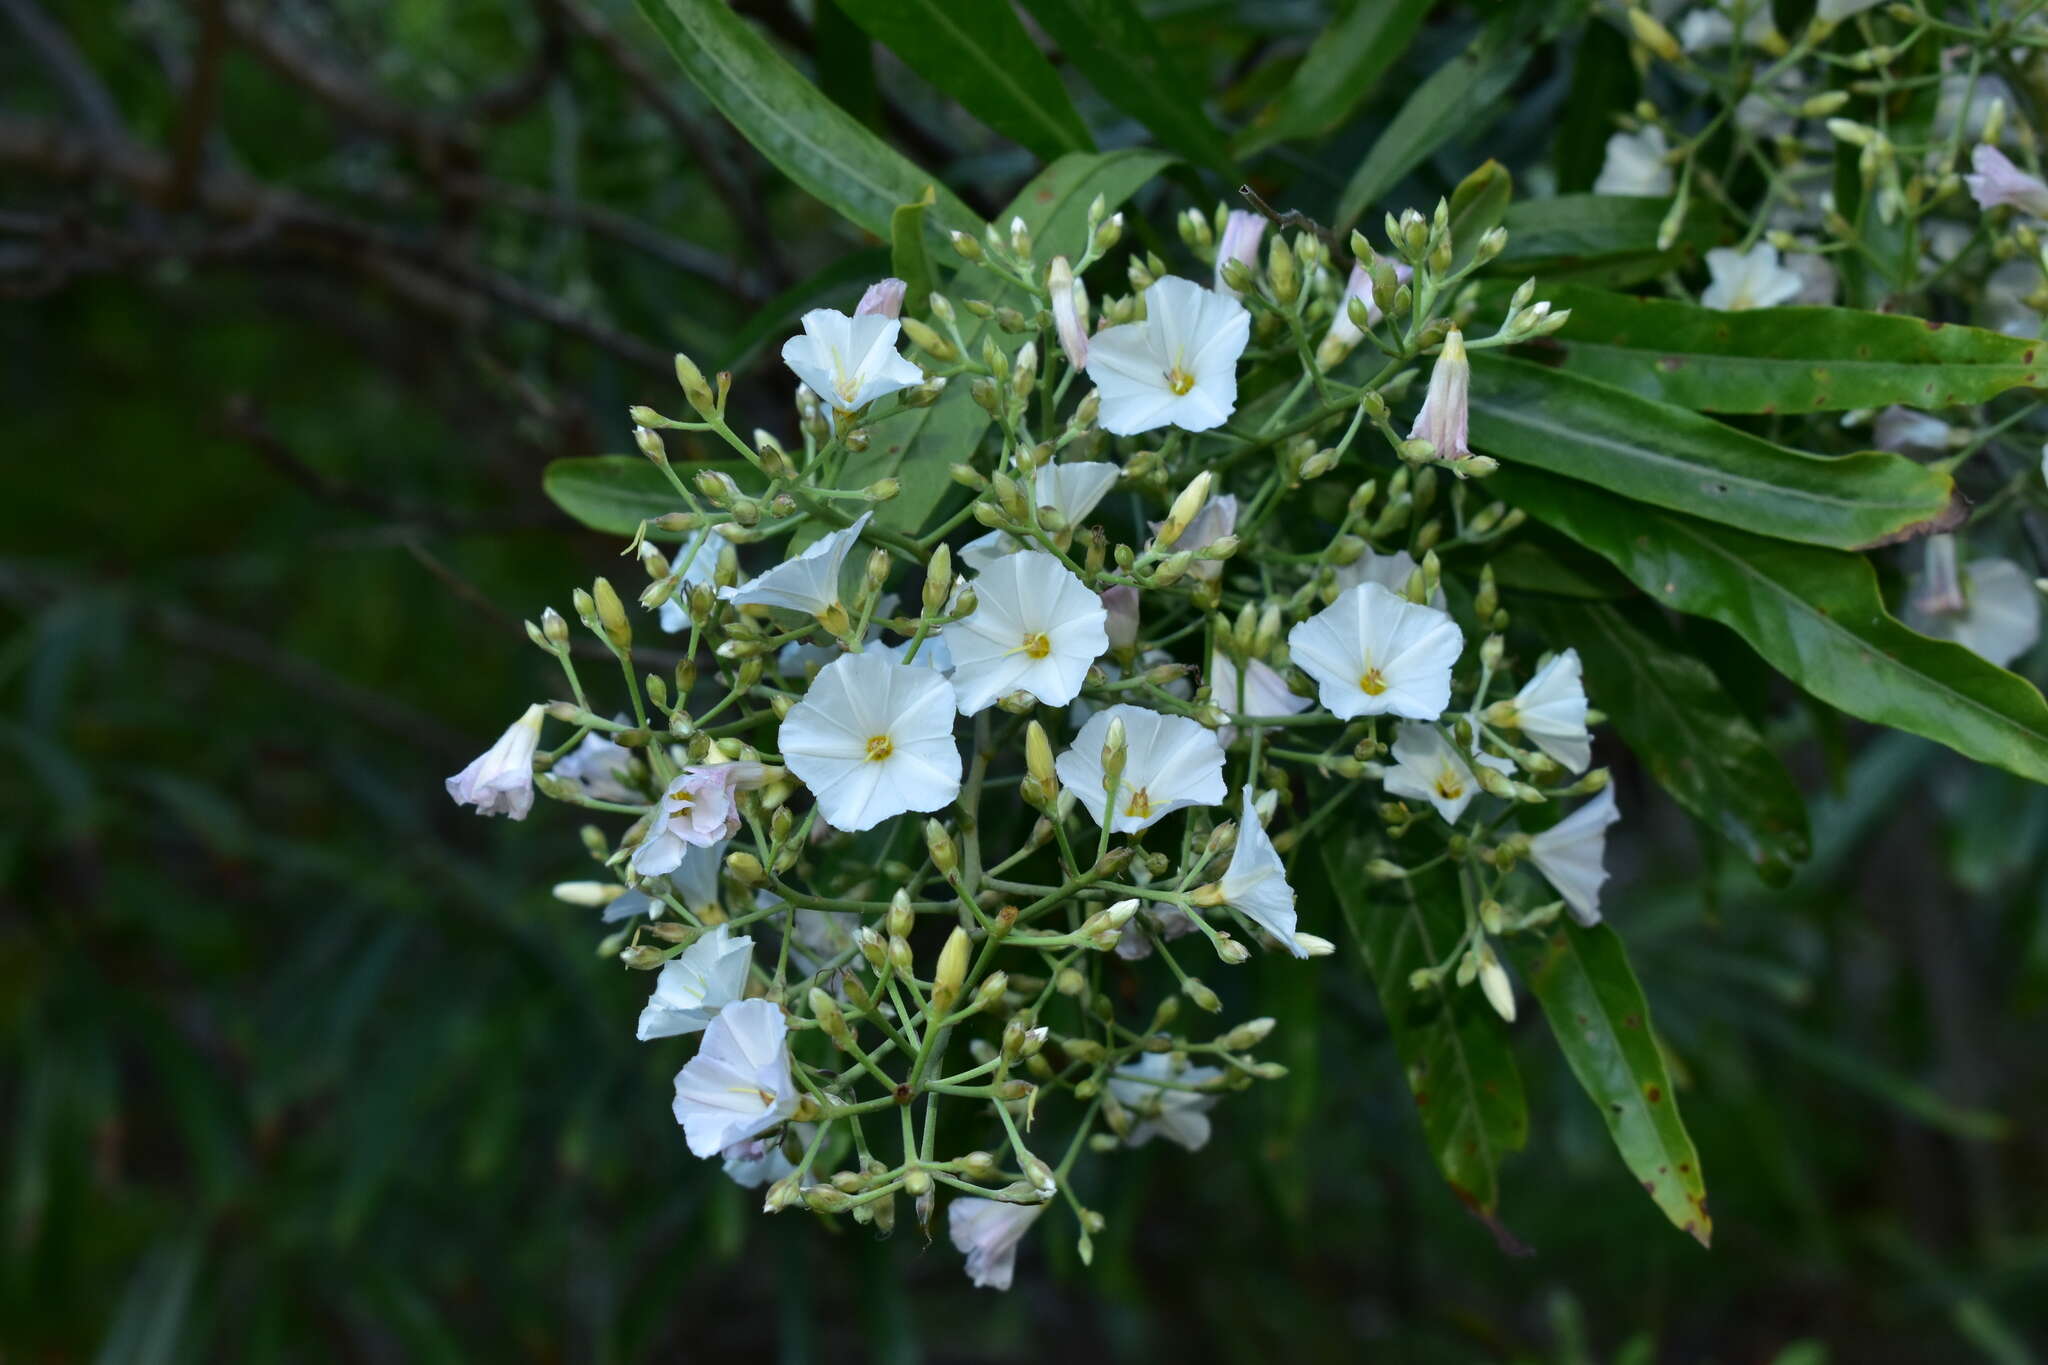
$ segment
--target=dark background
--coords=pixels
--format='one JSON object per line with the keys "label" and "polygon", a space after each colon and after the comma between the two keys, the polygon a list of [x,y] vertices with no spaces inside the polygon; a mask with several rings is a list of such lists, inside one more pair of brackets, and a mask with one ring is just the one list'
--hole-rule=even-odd
{"label": "dark background", "polygon": [[[1809,787],[1817,855],[1789,890],[1769,892],[1609,749],[1628,812],[1609,901],[1667,1035],[1718,1224],[1711,1253],[1671,1229],[1631,1182],[1539,1023],[1520,1032],[1535,1131],[1505,1173],[1504,1220],[1532,1254],[1506,1256],[1430,1168],[1377,1007],[1350,945],[1311,974],[1255,963],[1240,1000],[1283,1021],[1268,1051],[1295,1075],[1218,1108],[1216,1140],[1197,1157],[1156,1147],[1092,1165],[1088,1200],[1111,1220],[1084,1270],[1063,1213],[1040,1224],[1007,1297],[969,1288],[952,1249],[758,1206],[686,1151],[668,1108],[677,1051],[631,1040],[647,981],[597,957],[595,916],[551,900],[548,884],[587,873],[571,817],[545,802],[525,824],[482,821],[448,803],[440,785],[552,680],[516,623],[618,561],[613,539],[578,530],[539,493],[546,460],[626,449],[628,403],[676,404],[668,352],[738,369],[743,420],[791,426],[771,348],[810,302],[847,306],[887,258],[781,180],[702,104],[631,6],[596,0],[477,4],[446,0],[0,0],[0,1115],[0,1360],[1076,1360],[2023,1361],[2048,1327],[2043,1031],[2048,989],[2048,795],[1909,738],[1844,729],[1793,694],[1755,697]],[[819,3],[745,5],[834,96],[984,210],[1004,202],[1036,165],[950,106]],[[1153,6],[1174,49],[1235,110],[1328,18],[1315,4]],[[1531,66],[1494,131],[1425,163],[1395,201],[1430,203],[1482,154],[1542,166],[1577,62],[1614,59],[1573,33]],[[1385,119],[1376,110],[1311,154],[1283,148],[1254,169],[1279,201],[1324,205]],[[1132,208],[1159,221],[1221,185],[1158,184]],[[1077,92],[1106,145],[1139,133]],[[1447,6],[1422,40],[1451,51],[1464,16]],[[1304,905],[1304,927],[1340,938],[1331,908]]]}

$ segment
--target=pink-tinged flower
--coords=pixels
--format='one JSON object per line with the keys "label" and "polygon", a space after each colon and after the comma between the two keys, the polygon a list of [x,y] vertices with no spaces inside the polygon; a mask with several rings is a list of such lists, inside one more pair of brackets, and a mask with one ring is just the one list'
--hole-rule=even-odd
{"label": "pink-tinged flower", "polygon": [[761,998],[727,1003],[710,1022],[697,1054],[676,1076],[673,1110],[693,1154],[706,1158],[779,1126],[795,1111],[801,1097],[793,1078],[787,1042],[787,1022],[780,1007]]}
{"label": "pink-tinged flower", "polygon": [[533,762],[541,731],[544,708],[533,704],[489,749],[454,776],[445,780],[446,791],[458,805],[473,805],[481,815],[506,814],[516,821],[525,818],[533,802]]}
{"label": "pink-tinged flower", "polygon": [[893,319],[900,317],[902,305],[908,288],[906,281],[891,277],[876,282],[865,291],[855,310],[854,316],[875,315]]}
{"label": "pink-tinged flower", "polygon": [[1018,1247],[1030,1227],[1044,1211],[1045,1204],[1020,1204],[975,1197],[958,1197],[948,1205],[948,1228],[953,1245],[966,1255],[966,1271],[974,1285],[1004,1291],[1011,1287]]}
{"label": "pink-tinged flower", "polygon": [[680,866],[688,847],[708,847],[734,835],[741,821],[734,795],[744,771],[743,764],[727,764],[689,767],[669,784],[657,807],[656,822],[631,859],[633,870],[643,876],[665,875]]}
{"label": "pink-tinged flower", "polygon": [[[1324,370],[1332,369],[1346,358],[1363,338],[1364,332],[1351,317],[1350,304],[1355,299],[1361,303],[1366,315],[1366,326],[1376,326],[1381,320],[1382,314],[1374,299],[1371,277],[1363,265],[1354,265],[1342,296],[1338,301],[1330,326],[1318,348],[1317,363]],[[1412,267],[1402,264],[1394,267],[1398,279],[1404,284],[1412,278]]]}
{"label": "pink-tinged flower", "polygon": [[1430,442],[1439,460],[1456,460],[1471,456],[1468,441],[1468,405],[1470,366],[1461,332],[1455,328],[1446,335],[1439,357],[1433,369],[1422,407],[1409,434],[1410,439],[1424,439]]}
{"label": "pink-tinged flower", "polygon": [[1115,585],[1101,592],[1101,601],[1106,613],[1105,628],[1111,651],[1124,652],[1134,648],[1140,624],[1139,593],[1133,585]]}
{"label": "pink-tinged flower", "polygon": [[1996,146],[1980,143],[1972,151],[1973,172],[1963,177],[1971,195],[1983,210],[2010,205],[2032,216],[2048,218],[2048,186],[2042,180],[2019,169]]}
{"label": "pink-tinged flower", "polygon": [[1066,256],[1054,257],[1048,270],[1047,283],[1051,312],[1060,345],[1070,364],[1078,371],[1086,368],[1089,353],[1088,324],[1088,302],[1085,287],[1076,279]]}
{"label": "pink-tinged flower", "polygon": [[1233,210],[1228,213],[1216,258],[1213,288],[1234,299],[1240,297],[1239,291],[1229,287],[1225,281],[1225,264],[1234,259],[1256,273],[1259,265],[1259,250],[1266,224],[1262,216],[1252,212]]}

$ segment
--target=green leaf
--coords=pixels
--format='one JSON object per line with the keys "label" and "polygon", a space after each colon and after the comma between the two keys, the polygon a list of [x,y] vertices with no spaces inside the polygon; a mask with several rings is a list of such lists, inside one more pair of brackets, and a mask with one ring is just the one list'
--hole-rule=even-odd
{"label": "green leaf", "polygon": [[1165,48],[1156,29],[1131,0],[1024,0],[1026,9],[1058,44],[1068,61],[1088,79],[1102,97],[1150,130],[1161,144],[1198,163],[1217,169],[1229,168],[1232,158],[1222,136],[1201,106],[1202,83],[1188,76]]}
{"label": "green leaf", "polygon": [[1669,209],[1669,200],[1584,194],[1518,202],[1510,208],[1504,221],[1511,235],[1503,254],[1487,266],[1487,273],[1520,278],[1535,275],[1546,285],[1567,281],[1612,286],[1631,284],[1691,265],[1718,240],[1721,224],[1714,208],[1695,195],[1670,249],[1657,249],[1658,230]]}
{"label": "green leaf", "polygon": [[1105,213],[1111,213],[1177,159],[1171,155],[1150,149],[1134,148],[1099,154],[1070,154],[1049,165],[1020,190],[998,219],[1005,226],[1012,216],[1022,216],[1031,230],[1037,259],[1047,261],[1058,254],[1078,259],[1088,244],[1087,210],[1098,194],[1105,200]]}
{"label": "green leaf", "polygon": [[1576,1078],[1603,1117],[1625,1163],[1672,1224],[1708,1246],[1712,1233],[1699,1157],[1679,1114],[1676,1095],[1652,1028],[1648,1007],[1619,937],[1604,923],[1587,929],[1568,921],[1542,941],[1521,934],[1505,940],[1540,1004]]}
{"label": "green leaf", "polygon": [[1802,793],[1778,757],[1702,661],[1683,650],[1667,622],[1645,604],[1543,603],[1518,601],[1515,612],[1549,640],[1578,648],[1594,703],[1607,712],[1620,736],[1680,805],[1739,849],[1768,884],[1784,886],[1812,848]]}
{"label": "green leaf", "polygon": [[1617,25],[1597,21],[1585,24],[1579,31],[1572,59],[1571,92],[1559,114],[1551,151],[1560,190],[1571,194],[1590,191],[1603,164],[1605,144],[1618,128],[1611,115],[1631,109],[1640,95],[1640,79],[1631,60],[1628,42]]}
{"label": "green leaf", "polygon": [[1275,143],[1324,133],[1345,122],[1375,89],[1381,77],[1404,52],[1430,7],[1429,0],[1360,0],[1314,39],[1286,87],[1237,139],[1233,151],[1244,158]]}
{"label": "green leaf", "polygon": [[1536,50],[1517,26],[1498,20],[1484,29],[1466,50],[1437,69],[1415,89],[1374,144],[1345,187],[1336,209],[1335,228],[1341,234],[1408,173],[1446,142],[1474,125],[1512,85]]}
{"label": "green leaf", "polygon": [[1926,409],[1982,403],[2012,388],[2041,385],[2040,342],[1967,326],[1925,322],[1911,317],[1826,307],[1796,307],[1725,312],[1667,299],[1639,297],[1566,284],[1543,291],[1555,309],[1571,309],[1571,318],[1554,339],[1566,348],[1566,367],[1579,374],[1678,406],[1702,411],[1791,414],[1908,404]]}
{"label": "green leaf", "polygon": [[[878,239],[888,237],[895,207],[917,198],[933,179],[832,103],[722,0],[640,0],[640,9],[666,41],[686,75],[757,150],[800,187]],[[979,234],[985,226],[957,197],[941,189],[926,228],[942,244],[951,229]]]}
{"label": "green leaf", "polygon": [[1329,884],[1371,975],[1401,1059],[1432,1156],[1456,1194],[1498,1233],[1499,1165],[1503,1156],[1525,1145],[1528,1123],[1525,1098],[1504,1025],[1476,990],[1411,990],[1408,977],[1417,968],[1439,964],[1459,940],[1466,923],[1455,875],[1444,867],[1403,881],[1369,884],[1361,871],[1369,855],[1364,840],[1354,836],[1323,841],[1322,853]]}
{"label": "green leaf", "polygon": [[1721,622],[1738,632],[1764,660],[1821,700],[1861,719],[1926,736],[1971,757],[2036,781],[2048,782],[2048,704],[2032,684],[1983,660],[1962,646],[1917,635],[1886,613],[1873,568],[1863,556],[1785,543],[1619,499],[1586,485],[1522,470],[1503,469],[1495,477],[1497,493],[1608,559],[1663,605]]}
{"label": "green leaf", "polygon": [[[559,459],[548,463],[543,473],[543,490],[554,503],[581,524],[598,531],[618,535],[633,535],[644,520],[685,509],[683,501],[660,471],[642,456],[607,455],[603,456]],[[742,459],[677,462],[676,471],[686,480],[702,470],[716,470],[732,476],[744,488],[757,489],[764,486],[760,474]]]}
{"label": "green leaf", "polygon": [[1454,190],[1448,201],[1450,231],[1454,249],[1452,269],[1462,269],[1472,258],[1482,237],[1502,222],[1512,199],[1513,181],[1509,170],[1490,158],[1469,174]]}
{"label": "green leaf", "polygon": [[934,188],[927,186],[923,195],[915,201],[900,205],[891,216],[891,265],[895,276],[905,281],[907,288],[901,309],[904,313],[915,316],[925,313],[936,278],[924,232],[925,214],[935,201]]}
{"label": "green leaf", "polygon": [[1966,512],[1949,475],[1890,453],[1872,451],[1832,459],[1790,450],[1697,414],[1566,373],[1490,353],[1476,353],[1472,365],[1470,428],[1473,446],[1512,462],[1566,475],[1652,505],[1689,513],[1777,538],[1840,548],[1868,547],[1952,527]]}
{"label": "green leaf", "polygon": [[1056,72],[1027,33],[1007,0],[985,0],[967,5],[950,0],[836,0],[862,28],[990,128],[1049,161],[1065,152],[1092,149],[1093,142]]}

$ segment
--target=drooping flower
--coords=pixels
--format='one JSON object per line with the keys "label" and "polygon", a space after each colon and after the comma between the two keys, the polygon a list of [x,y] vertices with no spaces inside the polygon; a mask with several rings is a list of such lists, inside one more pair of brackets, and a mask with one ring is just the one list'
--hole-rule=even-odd
{"label": "drooping flower", "polygon": [[1670,194],[1674,185],[1671,168],[1662,161],[1669,147],[1660,127],[1650,125],[1635,133],[1617,132],[1607,139],[1603,163],[1594,184],[1595,194],[1617,196],[1660,197]]}
{"label": "drooping flower", "polygon": [[847,613],[839,601],[840,576],[844,562],[873,513],[863,513],[853,524],[819,539],[793,558],[740,586],[719,588],[719,597],[738,605],[764,605],[797,611],[829,623],[843,621]]}
{"label": "drooping flower", "polygon": [[[1466,758],[1436,726],[1406,721],[1399,726],[1389,753],[1396,763],[1384,772],[1384,790],[1395,797],[1429,801],[1447,823],[1455,824],[1481,789]],[[1512,763],[1483,753],[1475,759],[1504,772],[1512,769]]]}
{"label": "drooping flower", "polygon": [[1600,892],[1608,875],[1603,865],[1607,829],[1620,819],[1611,785],[1554,826],[1530,838],[1530,859],[1568,904],[1575,920],[1588,927],[1600,921]]}
{"label": "drooping flower", "polygon": [[1106,613],[1105,627],[1111,648],[1117,651],[1128,651],[1134,647],[1140,625],[1139,594],[1135,586],[1120,584],[1104,590],[1099,596]]}
{"label": "drooping flower", "polygon": [[1777,247],[1762,241],[1745,252],[1730,248],[1715,248],[1706,252],[1706,263],[1712,279],[1701,295],[1701,305],[1715,310],[1734,311],[1774,307],[1791,302],[1803,289],[1801,277],[1781,264]]}
{"label": "drooping flower", "polygon": [[743,1140],[756,1137],[785,1122],[800,1103],[786,1044],[787,1022],[779,1006],[759,998],[727,1003],[706,1028],[698,1053],[676,1074],[674,1112],[693,1154],[705,1159]]}
{"label": "drooping flower", "polygon": [[1071,366],[1078,371],[1086,369],[1089,354],[1088,303],[1085,287],[1076,278],[1066,256],[1057,256],[1048,268],[1047,286],[1056,334],[1063,352]]}
{"label": "drooping flower", "polygon": [[1292,660],[1316,680],[1323,705],[1340,720],[1385,713],[1418,720],[1436,720],[1450,701],[1451,671],[1464,647],[1461,630],[1446,612],[1414,603],[1369,581],[1344,592],[1329,607],[1293,627],[1288,638]]}
{"label": "drooping flower", "polygon": [[1071,747],[1056,758],[1056,773],[1100,826],[1104,821],[1107,800],[1102,752],[1113,722],[1122,721],[1128,757],[1116,791],[1116,809],[1110,816],[1114,832],[1132,833],[1149,827],[1173,812],[1191,806],[1220,804],[1228,794],[1223,777],[1224,753],[1212,732],[1194,720],[1120,703],[1093,714],[1078,733]]}
{"label": "drooping flower", "polygon": [[[721,1151],[723,1173],[742,1188],[753,1189],[771,1183],[790,1174],[796,1167],[783,1152],[781,1141],[757,1137],[735,1142]],[[792,1125],[798,1132],[811,1125]]]}
{"label": "drooping flower", "polygon": [[750,936],[733,937],[728,926],[720,923],[660,969],[650,999],[639,1017],[636,1036],[642,1041],[691,1033],[705,1029],[726,1005],[744,998],[754,945]]}
{"label": "drooping flower", "polygon": [[707,526],[680,544],[668,562],[671,570],[678,578],[678,586],[659,607],[659,626],[665,633],[678,633],[688,629],[692,623],[688,602],[689,590],[695,586],[711,585],[714,581],[722,541]]}
{"label": "drooping flower", "polygon": [[544,707],[532,705],[487,750],[444,784],[448,793],[458,805],[473,805],[480,815],[506,814],[516,821],[525,818],[533,802],[533,763],[543,722]]}
{"label": "drooping flower", "polygon": [[1157,903],[1141,907],[1119,937],[1114,951],[1119,958],[1128,961],[1142,960],[1153,953],[1153,936],[1170,941],[1196,931],[1193,921],[1177,906]]}
{"label": "drooping flower", "polygon": [[[1036,507],[1053,509],[1067,530],[1054,536],[1055,543],[1065,546],[1073,530],[1081,526],[1123,474],[1119,466],[1106,462],[1078,462],[1069,464],[1041,466],[1032,479],[1032,494]],[[1003,531],[990,531],[961,547],[958,558],[970,568],[981,572],[1002,557],[1026,549],[1026,543]]]}
{"label": "drooping flower", "polygon": [[955,1197],[948,1206],[948,1228],[952,1244],[966,1256],[966,1271],[974,1286],[1008,1291],[1012,1283],[1017,1250],[1026,1233],[1045,1209],[1045,1204],[1020,1204],[969,1196]]}
{"label": "drooping flower", "polygon": [[802,317],[803,335],[786,340],[781,352],[784,362],[822,401],[840,424],[880,397],[924,382],[923,371],[896,350],[901,324],[895,317],[872,312],[851,316],[827,308],[809,311]]}
{"label": "drooping flower", "polygon": [[1145,293],[1147,320],[1108,327],[1092,337],[1086,369],[1101,395],[1101,427],[1115,435],[1132,435],[1169,424],[1190,431],[1207,431],[1227,420],[1236,407],[1236,365],[1249,339],[1250,316],[1239,301],[1176,276],[1156,280]]}
{"label": "drooping flower", "polygon": [[2040,593],[2025,570],[2009,559],[1983,558],[1971,561],[1965,570],[1958,563],[1954,536],[1938,535],[1927,538],[1926,567],[1916,578],[1908,597],[1908,622],[1923,634],[1959,644],[2001,668],[2030,650],[2039,638],[2041,615]]}
{"label": "drooping flower", "polygon": [[744,771],[740,764],[723,764],[688,767],[670,783],[657,804],[654,822],[631,858],[632,869],[641,876],[666,875],[681,865],[687,847],[709,847],[732,837],[741,822],[734,795]]}
{"label": "drooping flower", "polygon": [[878,316],[890,319],[899,318],[908,287],[906,280],[886,276],[869,287],[864,293],[855,310],[855,316]]}
{"label": "drooping flower", "polygon": [[[1340,592],[1365,582],[1377,583],[1396,595],[1405,597],[1410,578],[1420,567],[1415,559],[1404,550],[1396,550],[1384,556],[1368,549],[1350,564],[1338,566],[1334,571],[1334,585]],[[1441,611],[1446,609],[1446,598],[1440,581],[1428,597],[1427,605]]]}
{"label": "drooping flower", "polygon": [[1950,431],[1949,424],[1932,415],[1897,405],[1892,405],[1880,411],[1873,422],[1873,441],[1878,449],[1904,454],[1930,455],[1947,449]]}
{"label": "drooping flower", "polygon": [[1065,705],[1079,695],[1090,665],[1107,650],[1106,613],[1099,597],[1050,554],[1028,551],[999,559],[973,581],[978,605],[972,615],[943,627],[942,636],[954,659],[953,681],[961,714],[972,715],[1012,692],[1025,691],[1045,705]]}
{"label": "drooping flower", "polygon": [[1583,773],[1591,762],[1590,737],[1586,723],[1588,704],[1582,677],[1582,663],[1575,649],[1567,649],[1549,659],[1512,699],[1509,723],[1520,729],[1539,749],[1574,773]]}
{"label": "drooping flower", "polygon": [[557,776],[577,782],[591,799],[629,804],[645,799],[630,783],[635,767],[634,752],[593,731],[586,736],[577,748],[557,761],[551,770]]}
{"label": "drooping flower", "polygon": [[1200,1150],[1210,1138],[1211,1124],[1205,1111],[1214,1105],[1217,1096],[1190,1089],[1222,1079],[1223,1072],[1218,1068],[1186,1065],[1184,1056],[1177,1065],[1171,1053],[1146,1052],[1131,1064],[1113,1072],[1108,1085],[1116,1101],[1138,1118],[1125,1138],[1129,1146],[1142,1146],[1158,1135],[1190,1151]]}
{"label": "drooping flower", "polygon": [[824,818],[839,829],[857,833],[905,811],[928,812],[942,808],[957,796],[963,768],[953,736],[956,694],[947,679],[931,669],[903,665],[877,650],[839,657],[821,670],[807,695],[783,718],[778,741],[787,769],[814,794]]}
{"label": "drooping flower", "polygon": [[1307,951],[1296,943],[1297,918],[1294,891],[1286,878],[1285,866],[1260,820],[1250,785],[1244,788],[1237,837],[1225,874],[1217,884],[1216,897],[1263,928],[1296,957],[1307,957]]}
{"label": "drooping flower", "polygon": [[1979,142],[1972,151],[1973,173],[1966,173],[1963,178],[1971,194],[1981,209],[1988,210],[2001,206],[2010,206],[2037,218],[2048,217],[2048,185],[2038,178],[2021,170],[1997,147]]}
{"label": "drooping flower", "polygon": [[[1249,659],[1242,671],[1224,651],[1218,650],[1212,657],[1208,674],[1212,701],[1227,712],[1245,716],[1277,716],[1297,714],[1313,705],[1311,699],[1299,696],[1291,691],[1280,673],[1261,660]],[[1226,747],[1235,742],[1237,732],[1235,726],[1225,725],[1217,729],[1218,741]]]}
{"label": "drooping flower", "polygon": [[1460,330],[1453,328],[1445,337],[1440,354],[1432,370],[1424,401],[1409,434],[1409,438],[1429,440],[1439,460],[1455,460],[1469,457],[1468,412],[1470,365]]}
{"label": "drooping flower", "polygon": [[1213,289],[1234,299],[1241,297],[1240,292],[1230,287],[1226,280],[1226,263],[1235,260],[1256,274],[1259,263],[1259,249],[1267,223],[1264,217],[1254,212],[1232,210],[1227,214],[1214,265]]}

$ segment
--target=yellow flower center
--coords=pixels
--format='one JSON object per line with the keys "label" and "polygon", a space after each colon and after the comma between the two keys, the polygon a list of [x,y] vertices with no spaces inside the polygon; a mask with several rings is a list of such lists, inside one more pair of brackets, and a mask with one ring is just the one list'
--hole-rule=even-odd
{"label": "yellow flower center", "polygon": [[1380,669],[1376,667],[1367,667],[1359,679],[1359,686],[1369,696],[1379,696],[1387,690],[1387,685]]}
{"label": "yellow flower center", "polygon": [[1032,659],[1042,659],[1048,656],[1051,648],[1048,636],[1042,632],[1036,632],[1025,635],[1020,650]]}
{"label": "yellow flower center", "polygon": [[1165,378],[1170,391],[1177,396],[1185,395],[1195,386],[1195,377],[1188,371],[1179,365],[1175,365],[1166,372]]}
{"label": "yellow flower center", "polygon": [[1132,792],[1128,800],[1124,813],[1132,817],[1141,819],[1149,817],[1152,811],[1152,804],[1147,791],[1141,787]]}
{"label": "yellow flower center", "polygon": [[1446,768],[1437,778],[1434,784],[1435,792],[1445,800],[1457,800],[1463,793],[1462,783],[1452,771]]}
{"label": "yellow flower center", "polygon": [[672,797],[673,815],[678,817],[688,814],[693,807],[693,799],[688,793],[683,793]]}
{"label": "yellow flower center", "polygon": [[887,734],[874,735],[867,741],[866,748],[868,759],[877,762],[887,760],[893,752],[893,742]]}

